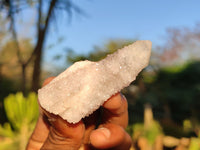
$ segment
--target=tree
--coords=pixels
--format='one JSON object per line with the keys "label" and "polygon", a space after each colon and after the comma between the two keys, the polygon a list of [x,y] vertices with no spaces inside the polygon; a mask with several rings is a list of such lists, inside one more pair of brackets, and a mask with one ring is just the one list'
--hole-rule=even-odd
{"label": "tree", "polygon": [[171,65],[183,63],[189,60],[196,60],[200,59],[200,55],[199,51],[200,45],[199,46],[200,36],[200,27],[198,23],[195,27],[191,28],[183,27],[185,28],[171,28],[167,29],[167,38],[165,44],[157,49],[158,50],[160,55],[158,56],[159,60],[156,61],[165,65]]}
{"label": "tree", "polygon": [[68,50],[67,57],[67,63],[72,64],[78,61],[83,60],[98,61],[104,58],[109,54],[113,53],[117,50],[134,42],[136,40],[130,40],[114,39],[116,40],[111,40],[106,43],[103,47],[95,46],[94,47],[93,51],[90,51],[92,52],[86,55],[73,53],[75,52],[72,50]]}
{"label": "tree", "polygon": [[31,53],[32,45],[30,42],[30,39],[24,39],[23,41],[19,41],[20,50],[21,51],[19,52],[23,54],[20,62],[18,59],[19,59],[16,53],[16,45],[15,41],[9,41],[2,46],[0,53],[0,62],[2,65],[2,76],[6,76],[7,78],[11,79],[17,83],[18,81],[22,81],[19,84],[22,86],[19,88],[18,89],[24,92],[24,94],[27,88],[27,81],[30,81],[31,78],[30,75],[32,64],[29,64],[29,66],[24,66],[24,62],[29,58]]}
{"label": "tree", "polygon": [[[1,44],[2,46],[2,42],[4,38],[6,33],[5,32],[5,21],[1,21],[0,24],[0,46]],[[1,59],[0,60],[0,82],[1,84],[2,76],[2,69],[3,63]],[[2,20],[2,16],[0,14],[0,20]],[[1,46],[0,47],[0,52],[1,50]]]}
{"label": "tree", "polygon": [[[0,3],[1,14],[2,12],[3,14],[6,10],[6,15],[5,19],[8,19],[10,23],[10,29],[11,33],[16,45],[16,50],[18,58],[18,61],[22,64],[23,68],[24,72],[25,71],[28,64],[32,61],[33,61],[32,85],[32,91],[37,91],[40,85],[41,65],[42,57],[45,41],[48,35],[48,31],[54,20],[55,20],[56,16],[58,16],[60,11],[66,11],[70,18],[73,12],[75,12],[81,14],[82,10],[74,4],[72,0],[65,0],[67,1],[59,0],[52,0],[48,1],[42,0],[2,0]],[[21,52],[21,49],[19,45],[19,37],[20,33],[19,31],[20,19],[24,20],[23,19],[22,15],[24,15],[26,9],[34,9],[36,10],[37,18],[33,27],[34,29],[35,26],[37,34],[34,40],[35,42],[33,46],[32,52],[29,58],[25,60],[22,59],[23,55]]]}

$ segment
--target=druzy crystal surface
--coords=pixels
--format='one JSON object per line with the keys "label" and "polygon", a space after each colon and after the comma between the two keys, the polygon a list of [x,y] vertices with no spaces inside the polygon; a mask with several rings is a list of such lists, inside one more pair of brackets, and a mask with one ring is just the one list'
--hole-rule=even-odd
{"label": "druzy crystal surface", "polygon": [[126,87],[135,79],[137,75],[142,69],[148,65],[151,51],[151,41],[137,41],[132,44],[119,50],[114,53],[109,55],[104,59],[98,62],[84,61],[77,62],[70,67],[59,75],[54,79],[47,85],[42,88],[38,90],[38,97],[40,105],[47,111],[60,116],[64,119],[71,123],[76,123],[80,121],[84,117],[88,116],[97,109],[108,99],[114,94],[118,92],[125,87]]}

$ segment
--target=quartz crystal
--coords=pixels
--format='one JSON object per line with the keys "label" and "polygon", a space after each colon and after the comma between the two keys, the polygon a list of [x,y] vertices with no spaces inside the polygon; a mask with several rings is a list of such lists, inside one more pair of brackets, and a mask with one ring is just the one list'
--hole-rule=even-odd
{"label": "quartz crystal", "polygon": [[40,105],[47,111],[54,114],[58,115],[70,123],[76,123],[80,121],[84,117],[88,116],[96,110],[108,99],[113,95],[129,85],[135,79],[137,75],[142,69],[148,65],[151,51],[151,41],[136,41],[136,42],[119,50],[114,53],[109,55],[104,59],[98,62],[84,61],[80,61],[75,63],[51,81],[49,84],[38,90],[38,97]]}

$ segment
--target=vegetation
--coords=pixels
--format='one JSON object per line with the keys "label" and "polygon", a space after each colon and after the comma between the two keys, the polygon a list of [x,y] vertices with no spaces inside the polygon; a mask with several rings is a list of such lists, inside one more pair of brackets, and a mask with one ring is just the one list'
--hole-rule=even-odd
{"label": "vegetation", "polygon": [[[200,103],[199,99],[200,95],[200,65],[199,40],[200,34],[199,25],[192,29],[186,28],[172,28],[167,30],[167,34],[166,43],[159,47],[154,47],[149,67],[142,71],[134,82],[127,88],[122,91],[126,96],[129,104],[129,125],[127,130],[130,134],[136,143],[143,139],[152,147],[155,146],[155,142],[160,136],[162,140],[171,138],[175,142],[171,145],[171,149],[179,146],[191,150],[200,150],[200,109],[199,111]],[[41,84],[40,80],[41,76],[46,77],[46,72],[41,69],[43,51],[44,53],[45,42],[58,15],[58,12],[67,12],[69,20],[73,13],[83,14],[82,10],[74,4],[72,0],[52,0],[48,1],[40,0],[1,0],[0,3],[0,117],[0,149],[5,150],[23,150],[36,122],[38,115],[37,95],[30,91],[37,91]],[[135,41],[135,39],[127,40],[115,39],[109,41],[102,46],[95,46],[93,50],[88,54],[77,54],[73,51],[69,50],[66,57],[67,64],[71,64],[77,61],[86,59],[94,61],[98,61],[107,55]],[[28,25],[24,24],[27,20],[21,16],[27,11],[27,8],[36,12],[35,22]],[[25,36],[21,35],[21,31],[25,25],[29,31],[34,31],[37,35]],[[145,116],[146,105],[151,106],[152,112],[150,119]],[[182,138],[189,139],[188,145],[180,145]],[[165,146],[170,144],[163,143]],[[55,57],[59,59],[59,56]]]}
{"label": "vegetation", "polygon": [[85,60],[98,61],[104,58],[109,54],[113,53],[117,50],[134,42],[134,40],[111,40],[107,42],[104,46],[104,47],[95,46],[93,51],[90,54],[86,55],[82,55],[74,53],[72,50],[69,50],[67,56],[67,63],[72,64],[76,62],[81,60]]}
{"label": "vegetation", "polygon": [[[9,27],[9,29],[5,28],[10,33],[5,35],[7,39],[10,35],[14,43],[14,49],[18,63],[21,67],[22,77],[22,85],[24,86],[22,90],[24,92],[27,81],[26,80],[26,70],[28,66],[31,62],[33,66],[31,86],[31,90],[36,92],[40,86],[41,68],[42,56],[44,49],[45,42],[51,26],[54,25],[53,22],[58,15],[59,17],[60,12],[64,12],[68,14],[69,19],[74,12],[80,14],[84,12],[74,4],[72,0],[63,1],[61,0],[52,0],[48,1],[42,0],[0,0],[0,18],[6,23],[1,26],[5,27]],[[32,44],[31,51],[29,46],[26,50],[26,52],[30,51],[28,56],[24,56],[24,48],[19,39],[20,34],[21,30],[25,30],[23,29],[28,27],[27,26],[26,22],[31,21],[26,18],[22,16],[27,13],[27,9],[34,11],[34,12],[28,14],[30,14],[29,18],[33,19],[34,18],[35,22],[29,27],[28,31],[33,30],[37,35],[31,35],[32,39],[31,40]],[[1,64],[1,65],[5,63],[5,61]]]}
{"label": "vegetation", "polygon": [[18,93],[16,94],[11,94],[7,97],[5,98],[4,103],[5,111],[9,122],[4,123],[4,126],[0,125],[0,142],[1,142],[0,146],[0,150],[11,150],[9,149],[16,150],[25,150],[26,145],[35,125],[39,112],[37,100],[37,97],[35,93],[31,93],[25,98],[22,93]]}

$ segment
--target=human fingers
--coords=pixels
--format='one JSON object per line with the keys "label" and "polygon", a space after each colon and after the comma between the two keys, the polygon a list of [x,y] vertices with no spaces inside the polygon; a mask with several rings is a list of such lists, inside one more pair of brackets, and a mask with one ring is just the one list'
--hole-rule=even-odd
{"label": "human fingers", "polygon": [[99,121],[100,114],[100,110],[99,109],[97,110],[90,115],[90,116],[83,118],[83,121],[85,125],[85,132],[83,144],[87,145],[88,144],[89,144],[90,133],[96,128]]}
{"label": "human fingers", "polygon": [[[102,117],[100,111],[101,113],[101,109],[99,109],[91,115],[90,116],[83,119],[86,127],[85,132],[84,143],[86,149],[90,149],[92,148],[86,148],[88,146],[90,147],[90,144],[87,143],[89,143],[90,133],[94,130],[97,123],[100,123],[100,120],[102,121],[101,127],[102,125],[102,124],[106,124],[110,122],[120,125],[125,128],[128,122],[128,118],[127,107],[126,99],[122,99],[125,98],[118,93],[110,98],[108,101],[103,104],[103,115]],[[103,117],[101,118],[103,119],[99,119],[99,118]],[[106,112],[105,110],[106,108]]]}
{"label": "human fingers", "polygon": [[44,117],[43,119],[43,116],[39,116],[37,123],[33,132],[31,136],[27,145],[26,150],[40,150],[40,149],[42,146],[48,135],[49,131],[49,129],[47,118]]}
{"label": "human fingers", "polygon": [[[61,149],[59,150],[66,149],[75,150],[79,148],[82,143],[82,140],[84,135],[85,127],[82,121],[76,124],[71,124],[64,120],[60,117],[56,115],[46,112],[48,111],[43,110],[43,111],[45,115],[43,116],[47,116],[50,124],[50,130],[48,136],[41,149],[41,150],[45,149]],[[54,77],[53,77],[46,79],[45,82],[44,81],[43,86],[47,85],[50,81],[54,79]]]}
{"label": "human fingers", "polygon": [[126,98],[120,93],[118,93],[114,95],[103,104],[103,111],[102,120],[103,124],[110,123],[116,124],[119,125],[125,129],[128,124],[128,106]]}
{"label": "human fingers", "polygon": [[85,130],[85,127],[82,121],[79,122],[75,124],[68,123],[68,122],[64,120],[60,117],[56,115],[51,114],[47,112],[44,113],[48,116],[48,120],[50,121],[51,125],[50,130],[48,136],[41,149],[42,150],[52,150],[56,149],[63,150],[69,150],[67,149],[74,150],[78,150],[81,145],[82,144]]}
{"label": "human fingers", "polygon": [[[39,150],[43,144],[47,137],[49,133],[49,124],[48,119],[43,113],[43,111],[41,107],[39,107],[40,114],[34,130],[30,138],[26,148],[28,150]],[[45,86],[46,85],[54,79],[56,77],[49,77],[51,78],[47,78],[44,82],[42,86]]]}
{"label": "human fingers", "polygon": [[110,123],[108,123],[93,131],[92,132],[90,136],[90,140],[91,144],[94,147],[98,149],[102,149],[125,150],[129,150],[131,146],[132,143],[131,138],[128,134],[124,129],[124,128],[119,125],[114,124]]}
{"label": "human fingers", "polygon": [[128,124],[128,105],[126,99],[122,94],[118,93],[114,95],[103,104],[103,108],[102,123],[99,127],[99,128],[95,130],[91,133],[90,138],[91,145],[92,145],[96,148],[100,149],[104,149],[123,150],[128,150],[130,147],[132,143],[131,138],[125,130],[125,129]]}
{"label": "human fingers", "polygon": [[126,99],[119,93],[113,96],[106,102],[103,105],[103,116],[100,115],[102,115],[100,112],[101,110],[99,109],[91,115],[90,116],[83,119],[86,127],[84,142],[84,144],[87,144],[89,141],[90,134],[91,132],[100,121],[99,117],[100,118],[102,117],[101,122],[102,120],[101,124],[105,124],[110,122],[118,124],[125,128],[128,123],[128,115]]}

